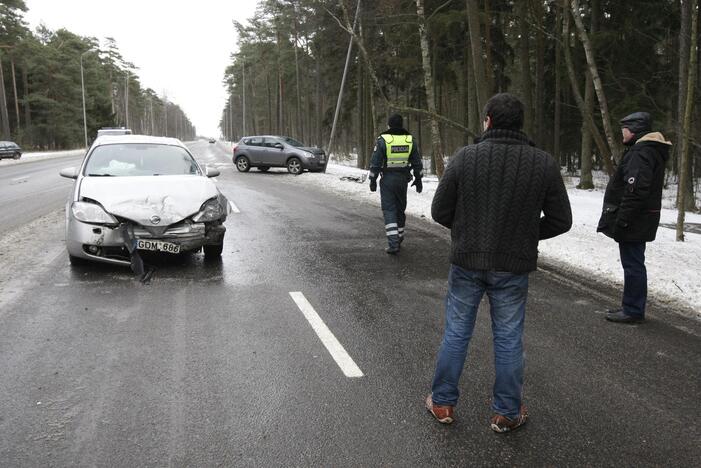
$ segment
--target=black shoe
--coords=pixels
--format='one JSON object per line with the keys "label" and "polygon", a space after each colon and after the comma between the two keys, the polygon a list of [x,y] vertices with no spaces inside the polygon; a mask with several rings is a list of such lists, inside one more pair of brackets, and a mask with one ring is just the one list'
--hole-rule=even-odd
{"label": "black shoe", "polygon": [[396,255],[400,250],[399,246],[395,246],[397,247],[389,247],[385,249],[385,251],[387,254]]}
{"label": "black shoe", "polygon": [[621,310],[608,310],[605,319],[612,322],[634,324],[643,323],[645,320],[643,316],[635,316],[626,314]]}

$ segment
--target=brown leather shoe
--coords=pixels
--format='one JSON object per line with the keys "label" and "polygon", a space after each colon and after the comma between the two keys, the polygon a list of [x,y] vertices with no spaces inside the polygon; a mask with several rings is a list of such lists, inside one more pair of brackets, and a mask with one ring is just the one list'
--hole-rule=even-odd
{"label": "brown leather shoe", "polygon": [[496,414],[491,418],[490,423],[491,429],[496,432],[501,433],[512,431],[526,423],[528,416],[527,408],[525,406],[521,406],[520,413],[516,418],[512,419],[505,416]]}
{"label": "brown leather shoe", "polygon": [[426,398],[425,403],[426,408],[440,423],[445,424],[449,424],[453,422],[453,406],[449,406],[439,405],[434,404],[432,399],[432,395],[428,395]]}

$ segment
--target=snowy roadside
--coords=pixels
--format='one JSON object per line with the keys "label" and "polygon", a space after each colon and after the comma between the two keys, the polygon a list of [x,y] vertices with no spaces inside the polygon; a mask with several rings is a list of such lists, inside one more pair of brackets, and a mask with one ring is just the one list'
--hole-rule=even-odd
{"label": "snowy roadside", "polygon": [[19,160],[9,159],[0,159],[0,167],[27,163],[44,160],[64,158],[81,156],[85,154],[85,149],[77,149],[75,150],[44,152],[33,152],[23,153]]}
{"label": "snowy roadside", "polygon": [[[567,234],[539,243],[539,252],[544,261],[552,260],[557,265],[581,276],[587,276],[621,286],[623,277],[616,243],[603,235],[596,233],[603,197],[603,189],[584,191],[575,189],[576,179],[565,177],[573,213],[573,227]],[[659,227],[656,241],[648,244],[646,254],[650,293],[658,302],[669,303],[677,302],[696,311],[697,318],[701,318],[701,234],[686,233],[686,242],[675,242],[675,230]],[[343,176],[360,177],[368,172],[350,166],[330,164],[326,173],[306,173],[297,179],[301,182],[346,195],[355,197],[365,202],[379,206],[380,201],[379,192],[370,192],[367,183],[339,180]],[[432,223],[430,211],[433,197],[438,181],[435,176],[425,176],[423,193],[417,194],[413,189],[409,190],[407,213],[423,218]],[[661,223],[676,223],[677,211],[666,207],[671,205],[666,202],[661,214]],[[701,223],[701,215],[686,213],[686,223]]]}

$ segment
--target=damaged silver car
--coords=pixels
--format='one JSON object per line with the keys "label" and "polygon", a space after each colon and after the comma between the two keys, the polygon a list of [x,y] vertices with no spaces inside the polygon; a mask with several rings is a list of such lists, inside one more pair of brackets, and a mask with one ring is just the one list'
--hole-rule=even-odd
{"label": "damaged silver car", "polygon": [[75,179],[73,194],[66,207],[66,244],[70,261],[74,264],[89,260],[134,266],[140,251],[155,251],[173,254],[203,250],[206,258],[219,257],[222,252],[226,228],[224,224],[231,206],[210,178],[220,175],[218,170],[200,166],[184,144],[177,139],[136,135],[99,137],[94,143],[79,168],[68,168],[61,171],[61,176]]}

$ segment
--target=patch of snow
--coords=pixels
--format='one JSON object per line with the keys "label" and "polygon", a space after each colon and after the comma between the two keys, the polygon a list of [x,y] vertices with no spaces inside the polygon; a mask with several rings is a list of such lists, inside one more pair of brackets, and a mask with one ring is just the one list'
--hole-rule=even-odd
{"label": "patch of snow", "polygon": [[19,160],[9,159],[0,159],[0,167],[5,166],[9,166],[43,160],[63,158],[82,156],[87,151],[84,149],[78,149],[74,150],[45,152],[33,152],[23,153]]}

